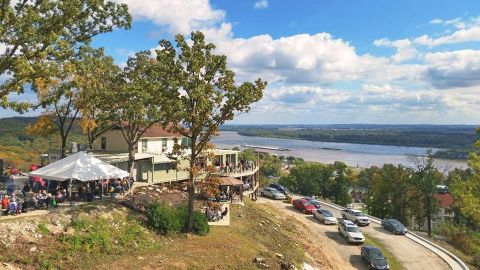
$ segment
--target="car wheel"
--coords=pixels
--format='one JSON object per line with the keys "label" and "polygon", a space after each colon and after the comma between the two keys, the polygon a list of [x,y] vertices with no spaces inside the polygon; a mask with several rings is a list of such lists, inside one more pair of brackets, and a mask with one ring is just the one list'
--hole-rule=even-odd
{"label": "car wheel", "polygon": [[260,194],[261,196],[265,196],[265,195],[262,191]]}
{"label": "car wheel", "polygon": [[359,225],[359,223],[357,219],[355,222],[355,223],[358,227]]}
{"label": "car wheel", "polygon": [[277,198],[276,196],[272,196],[272,197],[275,201]]}
{"label": "car wheel", "polygon": [[305,209],[303,209],[303,213],[306,214],[307,214],[307,210]]}
{"label": "car wheel", "polygon": [[345,215],[343,213],[342,215],[343,219],[347,219]]}

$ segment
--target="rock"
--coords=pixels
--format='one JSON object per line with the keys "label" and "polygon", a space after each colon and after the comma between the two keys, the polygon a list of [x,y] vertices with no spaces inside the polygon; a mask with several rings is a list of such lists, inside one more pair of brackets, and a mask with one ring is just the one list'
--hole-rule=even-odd
{"label": "rock", "polygon": [[143,260],[144,260],[144,258],[140,256],[136,259]]}
{"label": "rock", "polygon": [[264,269],[268,269],[269,267],[269,265],[265,263],[261,262],[256,264],[258,265],[257,266]]}
{"label": "rock", "polygon": [[276,257],[279,257],[277,258],[283,259],[284,257],[284,255],[279,253],[275,253]]}
{"label": "rock", "polygon": [[35,246],[31,247],[29,251],[33,253],[34,252],[35,252],[37,248],[38,247]]}
{"label": "rock", "polygon": [[153,190],[153,188],[152,187],[148,187],[148,190]]}
{"label": "rock", "polygon": [[262,263],[263,263],[267,260],[265,258],[261,257],[255,257],[253,260],[253,262]]}

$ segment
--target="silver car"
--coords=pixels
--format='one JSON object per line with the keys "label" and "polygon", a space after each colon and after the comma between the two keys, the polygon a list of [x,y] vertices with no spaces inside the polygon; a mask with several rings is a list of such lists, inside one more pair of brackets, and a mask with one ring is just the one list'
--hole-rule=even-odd
{"label": "silver car", "polygon": [[281,192],[273,188],[269,187],[266,187],[260,190],[260,195],[267,197],[269,197],[273,199],[282,199],[280,200],[286,199],[286,196]]}
{"label": "silver car", "polygon": [[323,222],[325,224],[337,224],[337,218],[329,211],[325,209],[318,209],[314,211],[314,218],[318,220]]}

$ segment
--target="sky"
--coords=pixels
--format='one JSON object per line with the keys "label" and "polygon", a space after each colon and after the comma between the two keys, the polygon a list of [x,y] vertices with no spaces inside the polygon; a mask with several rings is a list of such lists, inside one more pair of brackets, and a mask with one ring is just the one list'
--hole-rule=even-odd
{"label": "sky", "polygon": [[[186,35],[197,30],[204,32],[208,40],[216,45],[216,53],[227,55],[229,68],[235,72],[237,82],[251,81],[260,78],[269,82],[263,99],[253,105],[250,112],[238,115],[231,124],[321,124],[344,123],[397,124],[480,124],[480,1],[450,0],[300,0],[294,1],[274,0],[113,0],[128,5],[133,18],[131,30],[118,30],[96,37],[93,42],[94,47],[104,47],[107,54],[113,56],[117,64],[124,66],[129,56],[138,51],[156,48],[160,39],[171,39],[176,34]],[[0,117],[13,116],[13,111],[1,110]]]}

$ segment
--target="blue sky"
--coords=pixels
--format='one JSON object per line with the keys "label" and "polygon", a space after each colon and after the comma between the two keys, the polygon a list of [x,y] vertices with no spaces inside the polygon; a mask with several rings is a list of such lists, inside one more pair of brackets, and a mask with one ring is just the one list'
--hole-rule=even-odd
{"label": "blue sky", "polygon": [[[228,56],[230,68],[235,71],[239,82],[261,78],[270,82],[263,100],[253,106],[250,113],[239,115],[233,123],[242,124],[280,123],[321,124],[335,123],[478,124],[480,110],[480,1],[416,0],[306,0],[302,1],[266,0],[251,1],[241,0],[191,0],[187,1],[145,0],[115,0],[129,5],[134,22],[131,30],[117,30],[94,39],[94,46],[106,48],[106,53],[113,56],[119,65],[123,65],[133,52],[155,48],[161,38],[171,38],[175,33],[187,34],[194,30],[202,30],[209,40],[217,45],[217,52]],[[14,115],[14,113],[0,110],[0,117]]]}

